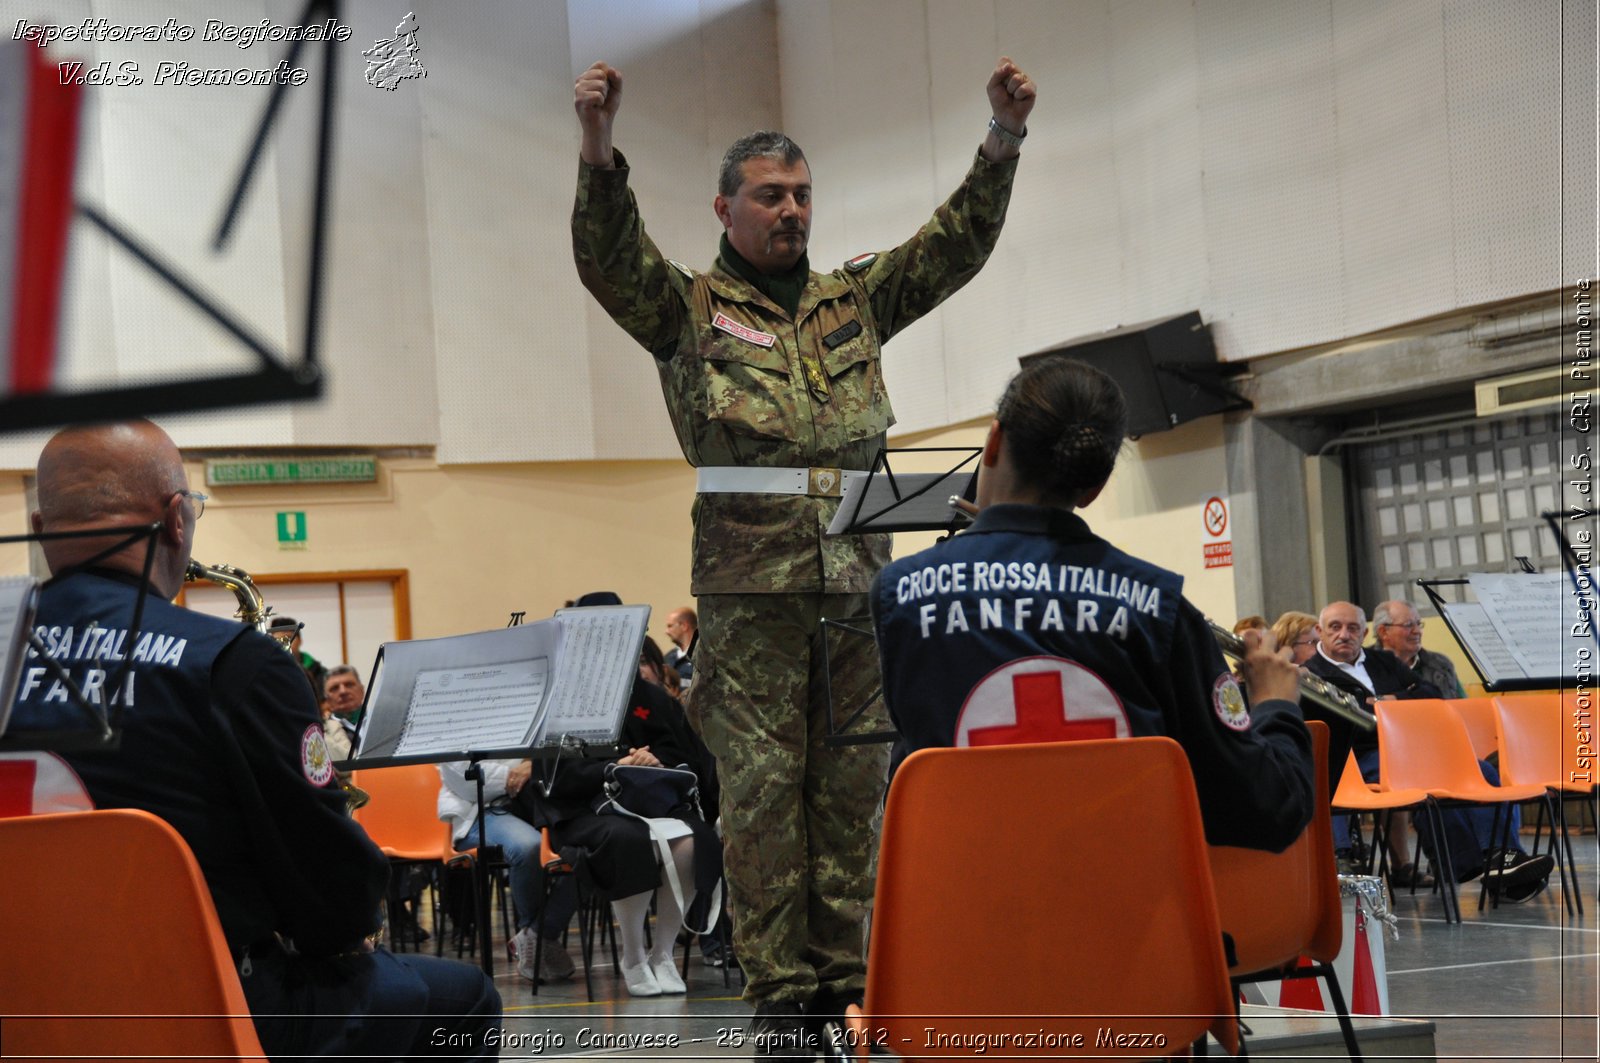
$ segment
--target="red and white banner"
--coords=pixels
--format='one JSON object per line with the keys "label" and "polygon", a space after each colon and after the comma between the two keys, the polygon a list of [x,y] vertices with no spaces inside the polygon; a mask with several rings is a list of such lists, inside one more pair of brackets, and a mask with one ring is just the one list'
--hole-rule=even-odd
{"label": "red and white banner", "polygon": [[31,42],[0,39],[0,397],[46,390],[51,385],[55,370],[63,278],[73,206],[73,181],[83,86],[63,83],[56,64],[47,60],[44,50]]}

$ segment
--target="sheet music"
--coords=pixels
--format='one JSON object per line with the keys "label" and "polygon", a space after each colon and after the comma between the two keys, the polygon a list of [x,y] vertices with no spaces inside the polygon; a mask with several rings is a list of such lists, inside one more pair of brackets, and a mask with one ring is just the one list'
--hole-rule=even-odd
{"label": "sheet music", "polygon": [[452,668],[421,671],[417,674],[409,702],[409,721],[393,755],[400,756],[432,752],[444,748],[491,749],[532,744],[529,708],[542,705],[549,682],[550,662],[546,656],[469,668]]}
{"label": "sheet music", "polygon": [[562,624],[554,618],[530,624],[441,638],[383,644],[352,760],[437,755],[444,759],[463,759],[467,753],[528,748],[533,742],[550,693],[553,665],[562,651]]}
{"label": "sheet music", "polygon": [[31,628],[38,596],[38,581],[30,576],[0,577],[0,734],[4,733],[13,704],[29,632]]}
{"label": "sheet music", "polygon": [[555,681],[538,736],[539,742],[567,735],[590,741],[613,741],[620,729],[621,717],[638,671],[638,661],[650,612],[649,606],[622,606],[564,609],[555,614],[563,629],[563,644]]}
{"label": "sheet music", "polygon": [[1482,606],[1477,603],[1443,603],[1440,608],[1464,648],[1480,672],[1486,685],[1493,686],[1505,680],[1526,678],[1527,674],[1501,637],[1499,632]]}
{"label": "sheet music", "polygon": [[1507,648],[1527,677],[1557,679],[1563,676],[1570,666],[1566,649],[1564,618],[1579,616],[1578,605],[1571,595],[1571,588],[1563,571],[1545,574],[1493,573],[1470,573],[1468,580],[1479,602]]}

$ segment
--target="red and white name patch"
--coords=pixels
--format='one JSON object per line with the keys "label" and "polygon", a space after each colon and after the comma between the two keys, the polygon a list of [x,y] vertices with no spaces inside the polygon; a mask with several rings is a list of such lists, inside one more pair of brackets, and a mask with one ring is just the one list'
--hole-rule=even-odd
{"label": "red and white name patch", "polygon": [[1213,690],[1213,704],[1215,713],[1224,725],[1236,731],[1247,731],[1251,725],[1251,720],[1244,697],[1233,675],[1226,673],[1216,679]]}
{"label": "red and white name patch", "polygon": [[326,786],[334,779],[334,769],[331,757],[326,745],[322,728],[317,725],[310,725],[303,734],[301,752],[303,773],[309,782],[318,787]]}
{"label": "red and white name patch", "polygon": [[748,326],[732,320],[722,313],[718,311],[712,322],[713,327],[724,331],[736,337],[755,344],[765,348],[771,348],[775,344],[776,336],[752,328]]}

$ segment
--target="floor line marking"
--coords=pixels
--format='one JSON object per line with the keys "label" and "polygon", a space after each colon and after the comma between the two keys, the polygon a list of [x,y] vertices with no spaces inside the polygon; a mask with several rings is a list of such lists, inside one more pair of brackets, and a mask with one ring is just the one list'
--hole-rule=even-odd
{"label": "floor line marking", "polygon": [[[1529,924],[1509,924],[1478,920],[1470,924],[1465,923],[1455,924],[1465,928],[1476,927],[1552,931],[1591,934],[1600,934],[1600,928],[1569,926]],[[1410,916],[1412,922],[1452,925],[1453,921],[1437,917]]]}
{"label": "floor line marking", "polygon": [[1511,964],[1575,960],[1591,960],[1600,959],[1600,953],[1576,953],[1571,955],[1520,958],[1409,969],[1388,969],[1387,975],[1427,974],[1446,971],[1486,967]]}

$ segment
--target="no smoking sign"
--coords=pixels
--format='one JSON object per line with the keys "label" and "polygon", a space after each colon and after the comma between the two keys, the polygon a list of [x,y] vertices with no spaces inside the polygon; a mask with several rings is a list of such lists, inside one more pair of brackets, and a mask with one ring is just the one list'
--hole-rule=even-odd
{"label": "no smoking sign", "polygon": [[1202,525],[1203,562],[1205,569],[1231,567],[1232,563],[1231,537],[1228,501],[1225,496],[1217,494],[1207,494],[1203,500],[1201,517]]}

